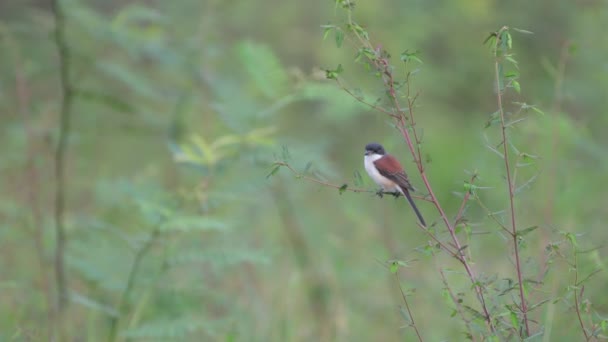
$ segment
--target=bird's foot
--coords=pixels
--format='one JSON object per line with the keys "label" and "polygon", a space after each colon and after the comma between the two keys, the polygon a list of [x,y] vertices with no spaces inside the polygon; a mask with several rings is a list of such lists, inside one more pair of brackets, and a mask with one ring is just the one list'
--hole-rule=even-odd
{"label": "bird's foot", "polygon": [[399,198],[401,195],[401,193],[399,192],[393,192],[390,194],[396,198]]}
{"label": "bird's foot", "polygon": [[383,189],[379,189],[376,193],[376,195],[380,197],[381,198],[383,198],[384,193]]}

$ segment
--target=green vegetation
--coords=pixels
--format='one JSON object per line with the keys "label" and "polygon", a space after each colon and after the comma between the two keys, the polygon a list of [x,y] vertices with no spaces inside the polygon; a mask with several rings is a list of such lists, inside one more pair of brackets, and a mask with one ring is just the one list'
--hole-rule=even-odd
{"label": "green vegetation", "polygon": [[[608,301],[606,297],[606,202],[608,98],[608,45],[603,31],[608,13],[602,1],[356,1],[155,1],[7,0],[0,2],[0,278],[0,341],[204,341],[413,341],[592,341],[608,339]],[[364,145],[372,141],[381,143],[402,162],[417,190],[416,201],[430,227],[422,228],[403,198],[379,197],[363,166]]]}

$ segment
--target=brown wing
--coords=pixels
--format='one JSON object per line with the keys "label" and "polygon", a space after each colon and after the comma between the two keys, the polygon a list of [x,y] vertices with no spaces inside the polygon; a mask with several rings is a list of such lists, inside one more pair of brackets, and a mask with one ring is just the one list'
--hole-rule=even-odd
{"label": "brown wing", "polygon": [[374,163],[380,174],[385,177],[393,181],[399,185],[403,190],[415,191],[415,190],[410,183],[406,173],[401,165],[398,160],[394,157],[388,154],[386,154],[381,158],[375,161]]}

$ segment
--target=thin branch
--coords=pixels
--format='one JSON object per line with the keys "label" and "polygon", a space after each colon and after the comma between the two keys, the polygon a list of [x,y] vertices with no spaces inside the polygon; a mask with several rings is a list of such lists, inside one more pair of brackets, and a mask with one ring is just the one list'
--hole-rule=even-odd
{"label": "thin branch", "polygon": [[442,269],[440,267],[438,270],[441,276],[442,281],[456,308],[456,310],[463,321],[467,329],[469,335],[472,341],[475,342],[476,340],[474,334],[472,333],[472,329],[469,321],[464,314],[461,301],[459,300],[453,292]]}
{"label": "thin branch", "polygon": [[503,224],[489,208],[485,205],[477,194],[474,196],[479,206],[486,211],[486,214],[494,220],[499,226],[502,229],[509,235],[511,235],[511,231]]}
{"label": "thin branch", "polygon": [[401,286],[398,274],[398,272],[395,272],[394,275],[401,294],[407,311],[410,319],[411,321],[411,326],[414,330],[417,336],[419,341],[422,342],[423,340],[419,331],[415,323],[413,315],[408,302],[405,294]]}
{"label": "thin branch", "polygon": [[503,152],[504,157],[505,169],[507,176],[507,182],[509,193],[509,200],[511,220],[511,235],[513,242],[513,246],[515,258],[515,263],[519,286],[520,301],[520,305],[526,332],[526,337],[530,335],[529,321],[527,315],[527,302],[526,302],[519,251],[517,229],[514,201],[514,184],[511,178],[511,168],[509,158],[508,140],[506,131],[505,116],[502,100],[501,77],[499,69],[502,61],[499,55],[499,44],[501,44],[501,38],[508,29],[505,25],[496,34],[494,50],[495,59],[494,66],[497,101],[498,108],[500,116]]}
{"label": "thin branch", "polygon": [[[392,192],[379,191],[375,191],[367,189],[357,188],[353,188],[347,185],[348,184],[339,185],[320,180],[312,177],[307,176],[299,172],[292,167],[289,163],[276,161],[273,165],[287,168],[297,178],[319,184],[323,186],[333,188],[344,191],[349,191],[357,193],[370,193],[386,195],[390,195],[398,197],[400,195]],[[413,195],[412,197],[422,200],[431,201],[426,198],[421,196]]]}
{"label": "thin branch", "polygon": [[[469,199],[470,199],[471,191],[467,190],[465,194],[461,203],[460,207],[454,220],[454,224],[452,225],[456,226],[459,222],[464,214],[464,210]],[[469,184],[473,185],[473,184],[477,177],[477,174],[473,174],[469,183]]]}
{"label": "thin branch", "polygon": [[362,97],[358,96],[355,94],[342,83],[339,79],[340,78],[335,78],[336,82],[337,82],[341,89],[351,96],[352,98],[365,105],[373,109],[383,113],[390,116],[394,116],[394,115],[384,108],[368,102],[363,99]]}
{"label": "thin branch", "polygon": [[[285,162],[275,162],[274,165],[277,166],[285,167],[293,173],[295,177],[319,184],[323,186],[328,187],[334,188],[343,191],[349,191],[357,193],[374,193],[380,195],[391,195],[397,197],[401,194],[391,192],[366,190],[368,189],[352,188],[348,187],[347,184],[341,185],[334,184],[327,182],[314,178],[306,176],[296,170],[289,164]],[[433,239],[436,243],[448,253],[456,259],[460,259],[458,253],[449,248],[445,243],[440,240],[425,227],[421,225],[419,225],[427,235]],[[431,201],[425,197],[413,195],[411,196],[421,200]]]}
{"label": "thin branch", "polygon": [[54,40],[58,51],[58,58],[60,77],[60,86],[62,93],[60,115],[59,139],[56,150],[55,159],[55,174],[56,180],[55,203],[55,229],[56,237],[55,260],[55,268],[57,288],[58,304],[58,310],[62,311],[67,304],[66,288],[65,262],[64,257],[66,240],[65,233],[65,198],[67,190],[65,178],[65,158],[67,151],[67,144],[70,131],[70,119],[73,100],[73,89],[70,83],[70,54],[66,40],[65,17],[60,4],[60,0],[51,0],[51,7],[55,20]]}
{"label": "thin branch", "polygon": [[153,245],[160,233],[160,229],[156,228],[147,238],[143,245],[136,253],[134,257],[133,263],[129,272],[125,289],[122,293],[117,306],[118,310],[118,315],[112,318],[110,325],[109,341],[115,341],[118,336],[118,324],[121,317],[127,313],[128,307],[128,302],[135,285],[135,280],[141,266],[144,257]]}
{"label": "thin branch", "polygon": [[[585,341],[589,341],[590,337],[587,332],[581,316],[579,298],[579,285],[578,274],[579,276],[578,267],[578,254],[576,245],[571,241],[571,246],[573,250],[573,264],[572,266],[574,270],[575,276],[574,282],[574,286],[572,286],[572,290],[574,298],[576,315],[582,331],[585,337]],[[580,292],[580,296],[582,296],[582,292],[583,288],[581,286]]]}

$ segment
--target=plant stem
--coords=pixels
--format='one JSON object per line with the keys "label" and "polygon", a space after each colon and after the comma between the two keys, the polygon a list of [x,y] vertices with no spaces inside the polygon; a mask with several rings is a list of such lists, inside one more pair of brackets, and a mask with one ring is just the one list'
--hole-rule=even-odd
{"label": "plant stem", "polygon": [[65,193],[67,192],[65,178],[65,157],[67,150],[67,144],[70,131],[70,123],[71,111],[73,100],[73,90],[70,83],[70,75],[69,71],[70,59],[70,54],[67,46],[65,34],[65,17],[60,4],[60,0],[51,0],[51,6],[55,21],[54,39],[58,52],[58,58],[60,77],[60,86],[62,93],[62,97],[60,111],[60,121],[59,136],[55,156],[55,174],[56,180],[55,203],[55,210],[54,210],[56,242],[55,253],[55,268],[57,292],[57,299],[58,311],[61,312],[67,304],[66,289],[65,261],[64,259],[66,239],[65,234]]}
{"label": "plant stem", "polygon": [[578,321],[582,331],[585,337],[585,341],[589,341],[590,338],[586,330],[581,316],[580,309],[579,296],[582,295],[582,288],[579,294],[578,265],[578,251],[575,244],[571,243],[573,251],[574,266],[573,264],[575,275],[573,290],[573,294],[575,303],[575,309]]}
{"label": "plant stem", "polygon": [[423,340],[419,331],[416,325],[409,305],[400,283],[399,279],[398,272],[395,272],[395,278],[404,302],[407,311],[410,319],[411,321],[411,325],[415,332],[417,336],[419,341],[422,342]]}
{"label": "plant stem", "polygon": [[160,232],[161,231],[157,228],[146,240],[142,247],[136,252],[132,266],[128,275],[126,287],[119,300],[118,306],[118,315],[111,320],[110,327],[109,341],[115,341],[117,337],[119,319],[126,313],[128,306],[128,301],[135,284],[135,280],[140,268],[143,258],[153,245]]}
{"label": "plant stem", "polygon": [[530,335],[529,324],[527,314],[527,305],[525,297],[522,271],[519,253],[517,229],[514,202],[514,185],[512,181],[509,158],[508,137],[507,139],[505,115],[502,100],[501,77],[499,69],[501,61],[498,54],[502,34],[509,28],[503,27],[497,32],[494,50],[495,60],[494,66],[496,87],[497,99],[501,123],[501,128],[503,152],[503,157],[505,165],[509,195],[509,200],[511,220],[511,230],[510,234],[512,238],[515,258],[515,264],[518,280],[520,300],[520,305],[526,332],[526,337]]}

